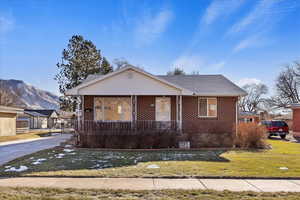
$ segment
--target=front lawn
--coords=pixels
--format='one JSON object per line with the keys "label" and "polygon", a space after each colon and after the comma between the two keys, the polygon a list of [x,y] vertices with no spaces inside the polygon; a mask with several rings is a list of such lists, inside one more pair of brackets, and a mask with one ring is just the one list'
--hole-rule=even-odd
{"label": "front lawn", "polygon": [[[207,176],[258,177],[300,177],[300,144],[279,140],[267,140],[272,145],[272,149],[261,151],[249,151],[233,150],[229,151],[215,150],[183,151],[132,151],[128,152],[122,151],[101,151],[85,149],[58,148],[42,151],[10,162],[0,168],[0,174],[3,176],[88,176],[105,177],[164,177],[168,176],[179,177]],[[22,170],[19,166],[23,166]]]}
{"label": "front lawn", "polygon": [[276,199],[285,200],[294,200],[299,199],[299,193],[286,193],[282,192],[278,193],[267,193],[245,192],[232,192],[228,191],[220,192],[209,190],[165,190],[143,191],[112,190],[95,190],[73,189],[66,189],[44,188],[0,188],[0,199],[13,200],[29,199],[32,200],[80,200],[84,199],[88,200],[97,199],[110,199],[121,200],[128,199],[135,200],[139,199],[168,200],[183,199],[190,200],[188,199],[199,200],[242,200],[278,200]]}

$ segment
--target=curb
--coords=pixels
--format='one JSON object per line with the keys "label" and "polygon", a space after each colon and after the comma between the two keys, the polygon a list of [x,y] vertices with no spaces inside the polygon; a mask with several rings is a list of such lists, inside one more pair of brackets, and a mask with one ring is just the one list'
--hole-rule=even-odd
{"label": "curb", "polygon": [[247,179],[256,180],[254,179],[273,180],[300,180],[300,177],[241,177],[221,176],[166,176],[158,177],[160,176],[146,177],[110,177],[90,176],[37,176],[31,175],[33,176],[28,175],[30,176],[0,176],[0,179],[9,178],[101,178],[105,179],[114,178],[114,179],[121,178],[119,179],[126,178],[131,178],[150,179],[234,179],[236,180]]}

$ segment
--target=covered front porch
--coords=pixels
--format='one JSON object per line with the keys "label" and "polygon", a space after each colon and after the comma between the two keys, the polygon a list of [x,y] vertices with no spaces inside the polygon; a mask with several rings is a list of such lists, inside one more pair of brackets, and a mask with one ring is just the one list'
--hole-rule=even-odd
{"label": "covered front porch", "polygon": [[118,143],[122,143],[126,140],[126,145],[132,143],[138,144],[138,141],[134,142],[136,139],[147,141],[149,145],[151,143],[150,138],[156,138],[155,142],[158,146],[163,142],[159,140],[168,140],[166,147],[175,147],[176,144],[175,139],[181,132],[181,111],[180,107],[182,98],[179,96],[141,96],[137,95],[127,96],[104,96],[86,95],[82,97],[82,116],[76,125],[75,129],[79,135],[80,146],[114,148],[107,145],[108,141],[112,141],[118,138]]}
{"label": "covered front porch", "polygon": [[135,95],[129,96],[102,96],[86,95],[82,97],[82,116],[77,128],[83,130],[86,132],[106,132],[111,130],[112,134],[123,132],[130,132],[135,133],[141,130],[150,130],[154,131],[158,129],[163,130],[170,129],[176,131],[181,129],[182,119],[181,121],[182,111],[181,107],[182,97],[180,96],[139,96]]}

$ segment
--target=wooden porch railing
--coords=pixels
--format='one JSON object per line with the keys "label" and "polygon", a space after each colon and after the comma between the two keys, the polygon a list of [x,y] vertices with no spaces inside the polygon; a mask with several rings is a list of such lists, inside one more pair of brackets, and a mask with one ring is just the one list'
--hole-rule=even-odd
{"label": "wooden porch railing", "polygon": [[143,133],[148,133],[148,134],[152,133],[154,134],[160,132],[179,132],[179,125],[177,121],[154,121],[150,120],[136,121],[127,121],[129,122],[119,121],[110,122],[104,121],[85,121],[80,121],[75,122],[75,129],[78,133],[82,134],[93,135],[133,135]]}

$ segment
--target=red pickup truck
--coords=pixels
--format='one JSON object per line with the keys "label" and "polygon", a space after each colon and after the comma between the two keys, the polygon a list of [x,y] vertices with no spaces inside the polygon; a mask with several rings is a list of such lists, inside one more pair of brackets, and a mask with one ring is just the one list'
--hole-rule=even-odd
{"label": "red pickup truck", "polygon": [[262,121],[261,124],[266,126],[267,129],[269,134],[269,137],[274,136],[279,136],[283,139],[285,139],[287,137],[285,136],[289,134],[289,128],[286,122],[277,120],[275,122],[275,120],[273,121]]}

